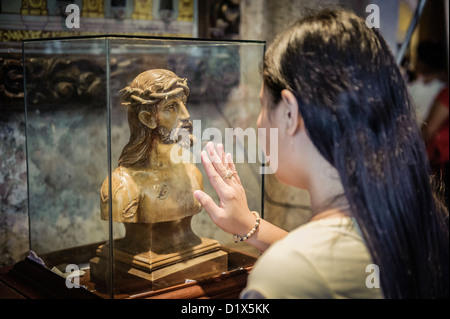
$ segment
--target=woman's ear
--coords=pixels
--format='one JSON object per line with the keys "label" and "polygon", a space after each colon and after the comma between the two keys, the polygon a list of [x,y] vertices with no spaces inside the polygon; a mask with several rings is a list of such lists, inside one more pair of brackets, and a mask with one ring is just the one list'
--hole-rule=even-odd
{"label": "woman's ear", "polygon": [[138,116],[140,121],[145,125],[151,129],[155,129],[157,127],[155,118],[150,112],[146,111],[140,111]]}
{"label": "woman's ear", "polygon": [[288,90],[284,89],[281,93],[282,99],[285,106],[284,110],[285,114],[283,115],[286,121],[287,133],[290,135],[294,135],[298,130],[302,130],[304,128],[304,124],[303,119],[300,114],[298,108],[298,103],[296,98],[293,93]]}

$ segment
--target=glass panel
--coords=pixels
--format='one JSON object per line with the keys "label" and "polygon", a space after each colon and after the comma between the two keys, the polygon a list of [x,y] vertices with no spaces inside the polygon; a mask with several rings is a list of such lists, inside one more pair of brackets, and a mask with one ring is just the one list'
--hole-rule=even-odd
{"label": "glass panel", "polygon": [[232,154],[248,197],[249,208],[262,213],[262,159],[257,144],[256,120],[260,110],[258,96],[261,85],[260,69],[264,51],[264,42],[226,41],[204,41],[188,39],[113,37],[100,38],[88,37],[25,42],[27,145],[29,189],[30,246],[50,267],[66,273],[68,264],[84,269],[85,275],[79,279],[89,290],[104,297],[121,297],[208,277],[252,265],[259,254],[246,243],[234,244],[232,236],[218,229],[193,196],[193,191],[202,187],[218,203],[218,198],[206,175],[200,160],[200,153],[208,141],[225,144],[225,151]]}
{"label": "glass panel", "polygon": [[[98,245],[109,238],[107,223],[99,218],[100,212],[98,190],[107,173],[107,119],[106,90],[106,58],[105,39],[90,39],[36,41],[24,42],[24,60],[26,72],[26,122],[30,239],[30,247],[45,263],[47,267],[57,272],[66,273],[78,269],[84,272],[88,271],[90,259],[94,257]],[[85,284],[86,276],[78,278],[81,285]]]}
{"label": "glass panel", "polygon": [[[258,160],[256,120],[260,110],[258,96],[261,84],[260,68],[264,50],[262,43],[127,39],[111,39],[111,79],[112,133],[113,191],[116,195],[113,201],[114,221],[124,225],[124,238],[115,242],[114,261],[116,290],[130,294],[145,290],[154,290],[185,282],[185,280],[202,278],[250,265],[254,262],[258,253],[246,244],[235,244],[231,236],[217,228],[193,196],[193,191],[202,187],[218,203],[219,199],[209,181],[200,160],[200,153],[208,141],[224,144],[227,152],[233,153],[237,168],[246,189],[250,208],[261,213],[261,177],[259,170],[261,164]],[[184,153],[173,154],[184,147]]]}

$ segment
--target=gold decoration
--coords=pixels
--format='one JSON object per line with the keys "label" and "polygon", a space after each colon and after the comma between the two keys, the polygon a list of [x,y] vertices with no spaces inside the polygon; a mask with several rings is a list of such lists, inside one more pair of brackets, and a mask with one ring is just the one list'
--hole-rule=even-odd
{"label": "gold decoration", "polygon": [[[54,31],[32,30],[0,30],[0,42],[19,42],[25,39],[49,38],[60,37],[64,37],[77,35],[81,35],[81,32],[69,31]],[[86,31],[82,34],[87,35]]]}
{"label": "gold decoration", "polygon": [[178,10],[179,12],[177,21],[187,21],[192,22],[194,17],[194,1],[192,0],[179,0],[179,6]]}
{"label": "gold decoration", "polygon": [[[102,35],[106,33],[102,32],[97,32],[75,31],[54,31],[32,30],[0,30],[0,42],[19,42],[26,39],[49,38],[53,38],[75,36],[98,35]],[[175,35],[178,37],[192,37],[192,34],[184,33],[180,34],[168,33],[160,33],[156,32],[152,33],[144,32],[127,32],[122,34],[128,35],[145,36],[161,36],[172,37]],[[117,33],[119,35],[122,33]]]}
{"label": "gold decoration", "polygon": [[45,0],[22,0],[21,14],[24,15],[31,15],[44,16],[48,15],[47,5],[47,1]]}
{"label": "gold decoration", "polygon": [[153,18],[153,1],[151,0],[134,0],[134,10],[132,14],[132,19],[145,20],[152,20]]}
{"label": "gold decoration", "polygon": [[100,0],[83,0],[82,5],[82,9],[81,16],[85,17],[94,18],[104,18],[105,14],[104,13],[104,1]]}

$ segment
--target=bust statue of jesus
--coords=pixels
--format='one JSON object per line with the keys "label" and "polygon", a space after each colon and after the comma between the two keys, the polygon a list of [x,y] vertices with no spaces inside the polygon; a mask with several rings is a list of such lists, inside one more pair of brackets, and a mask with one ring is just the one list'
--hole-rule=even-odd
{"label": "bust statue of jesus", "polygon": [[[128,119],[130,130],[130,140],[121,153],[118,163],[118,167],[112,174],[112,216],[114,221],[128,223],[152,223],[172,221],[197,214],[201,211],[201,206],[192,194],[194,190],[203,188],[202,175],[195,165],[188,163],[172,163],[170,156],[171,149],[175,144],[188,149],[194,142],[193,129],[186,103],[189,93],[186,79],[181,79],[173,72],[163,69],[155,69],[141,73],[133,80],[131,84],[122,90],[125,104],[128,108]],[[108,180],[105,180],[101,189],[101,209],[102,219],[108,220]]]}
{"label": "bust statue of jesus", "polygon": [[[162,69],[155,69],[142,72],[123,91],[124,104],[128,109],[128,119],[130,130],[130,140],[123,149],[118,162],[118,166],[111,174],[111,186],[108,178],[104,181],[100,191],[101,203],[101,219],[110,220],[110,213],[114,222],[123,222],[126,231],[125,237],[114,241],[114,261],[115,283],[123,289],[127,287],[156,289],[184,282],[186,278],[195,279],[221,273],[227,270],[228,256],[216,240],[197,236],[191,229],[191,218],[201,211],[201,204],[193,197],[193,191],[203,188],[202,174],[194,164],[173,162],[170,155],[173,147],[190,148],[195,141],[192,125],[186,103],[189,93],[186,79],[179,78],[173,71]],[[90,260],[91,280],[102,286],[107,285],[108,281],[105,277],[110,269],[109,242],[97,249],[96,256]]]}

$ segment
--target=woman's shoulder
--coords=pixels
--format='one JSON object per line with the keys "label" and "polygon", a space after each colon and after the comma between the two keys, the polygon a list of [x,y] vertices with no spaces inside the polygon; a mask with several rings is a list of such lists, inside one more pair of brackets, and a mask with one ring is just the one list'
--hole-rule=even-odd
{"label": "woman's shoulder", "polygon": [[272,245],[259,259],[249,277],[249,283],[247,289],[253,289],[270,298],[343,298],[347,297],[364,298],[371,298],[377,295],[367,291],[365,283],[367,265],[372,263],[367,249],[356,225],[349,217],[342,219],[331,219],[308,223],[290,232],[286,237]]}
{"label": "woman's shoulder", "polygon": [[345,217],[338,218],[333,218],[311,221],[291,231],[279,244],[287,246],[294,250],[303,252],[308,254],[309,251],[316,251],[317,247],[327,248],[331,248],[330,245],[343,244],[343,242],[352,242],[360,245],[364,245],[364,241],[361,236],[359,228],[353,218]]}
{"label": "woman's shoulder", "polygon": [[[243,294],[249,291],[255,291],[267,298],[332,298],[332,291],[328,288],[326,283],[317,271],[309,259],[299,250],[294,247],[285,238],[271,245],[266,251],[257,261],[249,276],[246,289]],[[297,287],[302,287],[301,291]]]}

